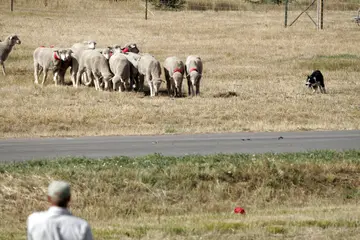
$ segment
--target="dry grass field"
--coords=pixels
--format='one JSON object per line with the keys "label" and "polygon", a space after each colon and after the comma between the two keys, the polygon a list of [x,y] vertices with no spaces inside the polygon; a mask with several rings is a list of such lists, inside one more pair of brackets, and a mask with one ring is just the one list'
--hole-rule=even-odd
{"label": "dry grass field", "polygon": [[[360,238],[360,210],[358,205],[360,198],[360,151],[350,151],[339,153],[327,151],[319,152],[285,154],[190,156],[178,158],[155,155],[138,158],[119,157],[100,160],[80,158],[69,158],[56,161],[42,161],[12,164],[0,164],[0,240],[25,240],[26,217],[34,211],[45,210],[48,206],[46,202],[46,189],[51,179],[62,179],[70,182],[73,190],[72,202],[70,208],[73,213],[88,220],[92,228],[96,240],[158,240],[162,239],[181,240],[201,239],[212,240],[229,240],[248,239],[267,240],[271,239],[324,240],[335,239],[354,240]],[[233,210],[238,205],[245,209],[246,215],[234,214]]]}
{"label": "dry grass field", "polygon": [[[47,8],[43,7],[38,0],[32,7],[24,4],[32,1],[18,1],[14,13],[10,12],[4,2],[0,3],[0,38],[4,39],[9,34],[16,32],[22,41],[21,46],[16,46],[6,62],[8,76],[0,76],[0,137],[13,137],[158,134],[250,131],[284,131],[360,129],[360,83],[359,76],[360,62],[359,27],[351,21],[357,11],[327,11],[325,17],[325,29],[319,33],[305,15],[292,27],[283,29],[284,14],[281,6],[270,6],[270,10],[217,12],[212,11],[198,12],[189,11],[171,12],[152,10],[147,21],[143,19],[143,10],[139,4],[128,1],[116,4],[105,2],[94,7],[76,5],[71,9],[69,1],[55,1]],[[142,52],[151,53],[162,63],[166,57],[176,55],[185,60],[187,55],[197,54],[203,58],[204,70],[201,88],[201,97],[172,99],[165,95],[165,84],[162,84],[163,95],[155,98],[133,93],[98,92],[93,88],[54,87],[51,74],[45,87],[33,85],[32,51],[40,45],[70,47],[73,43],[94,38],[100,47],[131,42],[137,42]],[[328,90],[327,95],[315,94],[305,88],[305,79],[316,67],[323,72]],[[230,91],[237,92],[237,97],[216,97]],[[290,12],[291,21],[300,11]],[[183,90],[188,88],[184,80]]]}

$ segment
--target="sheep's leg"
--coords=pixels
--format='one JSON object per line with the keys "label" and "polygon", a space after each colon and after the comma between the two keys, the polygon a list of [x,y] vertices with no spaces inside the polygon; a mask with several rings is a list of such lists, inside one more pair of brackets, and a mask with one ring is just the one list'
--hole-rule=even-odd
{"label": "sheep's leg", "polygon": [[43,69],[40,65],[39,67],[38,76],[39,76],[43,73]]}
{"label": "sheep's leg", "polygon": [[150,90],[150,96],[153,97],[155,95],[154,90],[153,82],[152,81],[149,75],[146,75],[145,78],[146,78],[146,82],[148,83]]}
{"label": "sheep's leg", "polygon": [[167,89],[169,98],[170,96],[171,98],[171,85],[170,80],[166,79]]}
{"label": "sheep's leg", "polygon": [[109,79],[107,79],[103,77],[104,89],[105,90],[110,90],[109,87]]}
{"label": "sheep's leg", "polygon": [[164,70],[166,83],[167,85],[168,96],[171,97],[171,88],[170,90],[171,86],[169,73],[166,68],[163,68]]}
{"label": "sheep's leg", "polygon": [[53,77],[54,83],[55,81],[55,86],[59,85],[58,84],[58,72],[54,72]]}
{"label": "sheep's leg", "polygon": [[43,86],[47,78],[48,70],[49,69],[44,68],[43,73],[43,77],[42,84]]}
{"label": "sheep's leg", "polygon": [[182,97],[182,81],[179,85],[177,95],[178,93],[178,97]]}
{"label": "sheep's leg", "polygon": [[38,75],[40,70],[39,69],[39,64],[35,63],[34,64],[34,76],[35,80],[34,83],[37,84],[38,84]]}
{"label": "sheep's leg", "polygon": [[196,84],[196,96],[199,96],[200,94],[200,82],[199,80]]}
{"label": "sheep's leg", "polygon": [[190,80],[188,78],[188,96],[192,95],[191,94],[191,86],[192,84]]}
{"label": "sheep's leg", "polygon": [[136,74],[134,78],[135,88],[134,90],[137,91],[139,91],[139,74]]}
{"label": "sheep's leg", "polygon": [[87,86],[91,86],[93,84],[93,80],[92,73],[90,69],[86,69],[86,73],[85,71],[81,76],[81,80],[83,84]]}
{"label": "sheep's leg", "polygon": [[130,86],[129,91],[133,90],[135,87],[134,88],[135,82],[134,78],[131,72],[130,79]]}
{"label": "sheep's leg", "polygon": [[60,70],[58,73],[58,82],[60,85],[64,85],[65,83],[65,70]]}
{"label": "sheep's leg", "polygon": [[120,90],[119,82],[121,81],[119,76],[115,75],[112,79],[113,87],[113,91],[116,91],[118,88],[119,92]]}
{"label": "sheep's leg", "polygon": [[100,80],[99,76],[95,73],[94,72],[92,73],[94,77],[94,81],[95,89],[99,91],[103,89],[100,88]]}
{"label": "sheep's leg", "polygon": [[119,90],[120,92],[124,92],[126,88],[125,85],[125,83],[124,82],[120,82]]}
{"label": "sheep's leg", "polygon": [[171,84],[171,88],[172,96],[175,97],[176,97],[177,93],[177,91],[174,79],[172,79]]}
{"label": "sheep's leg", "polygon": [[77,74],[79,69],[79,65],[77,61],[78,60],[73,59],[71,69],[71,80],[73,84],[74,87],[78,87],[79,85],[79,83],[80,79],[79,81],[78,76]]}
{"label": "sheep's leg", "polygon": [[193,98],[195,94],[194,87],[194,86],[191,82],[191,95]]}
{"label": "sheep's leg", "polygon": [[143,91],[144,83],[144,75],[141,74],[139,77],[139,87],[138,91]]}
{"label": "sheep's leg", "polygon": [[79,87],[81,79],[81,77],[84,71],[85,71],[85,67],[83,66],[81,66],[77,69],[76,74],[76,81],[75,86],[73,81],[74,88],[75,87]]}
{"label": "sheep's leg", "polygon": [[4,76],[6,76],[6,73],[4,63],[3,61],[0,61],[0,63],[2,66],[2,71]]}
{"label": "sheep's leg", "polygon": [[120,83],[119,90],[120,92],[124,92],[126,89],[126,83],[121,77],[120,79]]}

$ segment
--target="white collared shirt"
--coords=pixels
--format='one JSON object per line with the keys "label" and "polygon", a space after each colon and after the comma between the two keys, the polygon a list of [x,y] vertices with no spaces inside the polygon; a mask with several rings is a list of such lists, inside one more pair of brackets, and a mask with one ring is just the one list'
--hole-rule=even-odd
{"label": "white collared shirt", "polygon": [[33,213],[28,217],[27,222],[27,239],[30,240],[91,240],[93,239],[90,227],[88,223],[84,220],[80,218],[74,216],[65,208],[53,206],[46,211]]}

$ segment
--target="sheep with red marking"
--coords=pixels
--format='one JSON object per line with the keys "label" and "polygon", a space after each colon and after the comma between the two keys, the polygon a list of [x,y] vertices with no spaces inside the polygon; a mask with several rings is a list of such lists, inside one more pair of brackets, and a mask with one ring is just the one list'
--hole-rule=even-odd
{"label": "sheep with red marking", "polygon": [[182,95],[182,83],[185,71],[185,67],[183,61],[182,61],[178,58],[174,56],[166,58],[166,59],[163,66],[166,80],[168,93],[171,98],[171,96],[176,97],[181,97]]}
{"label": "sheep with red marking", "polygon": [[34,64],[34,70],[35,84],[38,84],[38,78],[42,71],[43,73],[43,77],[42,84],[43,86],[47,78],[48,71],[51,70],[53,71],[53,77],[56,85],[64,83],[64,79],[65,73],[67,69],[71,64],[71,60],[72,60],[71,56],[72,52],[71,49],[63,49],[53,48],[39,47],[35,49],[33,54]]}
{"label": "sheep with red marking", "polygon": [[185,65],[186,76],[188,84],[188,92],[189,96],[194,96],[195,94],[194,89],[194,85],[196,88],[196,96],[200,95],[200,82],[202,77],[203,65],[201,58],[199,56],[191,55],[187,57]]}

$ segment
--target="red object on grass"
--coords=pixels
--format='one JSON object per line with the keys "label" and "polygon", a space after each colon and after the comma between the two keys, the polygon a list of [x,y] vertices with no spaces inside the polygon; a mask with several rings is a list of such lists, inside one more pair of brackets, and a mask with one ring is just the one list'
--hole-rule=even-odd
{"label": "red object on grass", "polygon": [[236,207],[234,210],[234,214],[235,213],[245,214],[245,210],[244,209],[240,207]]}

